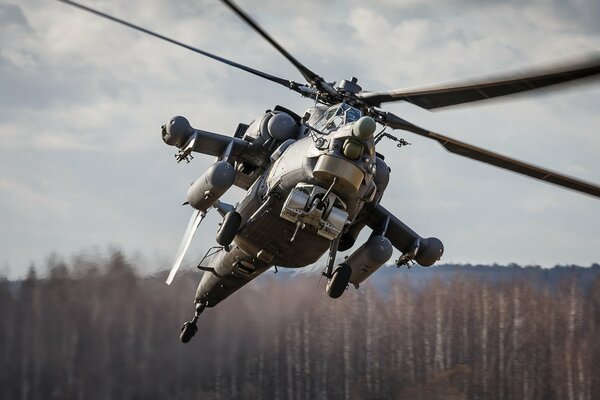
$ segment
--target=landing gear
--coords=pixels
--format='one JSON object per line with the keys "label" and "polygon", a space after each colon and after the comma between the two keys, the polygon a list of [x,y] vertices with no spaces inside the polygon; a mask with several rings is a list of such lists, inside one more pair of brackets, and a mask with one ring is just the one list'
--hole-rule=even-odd
{"label": "landing gear", "polygon": [[193,319],[184,323],[181,329],[180,337],[181,343],[188,343],[196,333],[198,329],[197,322],[199,315],[203,312],[206,307],[206,305],[202,303],[196,303],[196,310]]}
{"label": "landing gear", "polygon": [[326,287],[326,292],[330,298],[339,298],[343,294],[347,287],[349,283],[351,277],[352,271],[351,267],[347,264],[342,263],[338,266],[334,272]]}
{"label": "landing gear", "polygon": [[189,322],[185,322],[181,330],[180,339],[182,343],[188,343],[195,334],[197,332],[198,328],[195,321],[187,321]]}

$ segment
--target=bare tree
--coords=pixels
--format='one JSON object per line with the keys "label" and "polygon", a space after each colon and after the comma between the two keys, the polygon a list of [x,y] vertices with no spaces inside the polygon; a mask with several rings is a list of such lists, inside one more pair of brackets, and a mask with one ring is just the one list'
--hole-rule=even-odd
{"label": "bare tree", "polygon": [[45,277],[40,277],[33,266],[24,282],[11,282],[0,278],[0,389],[0,399],[135,399],[140,398],[287,399],[297,400],[338,398],[485,399],[561,399],[590,400],[599,396],[600,376],[600,265],[590,269],[562,268],[551,270],[513,267],[437,268],[435,273],[404,271],[386,282],[378,281],[377,274],[357,291],[351,289],[337,302],[315,292],[315,276],[264,277],[202,315],[197,338],[185,347],[177,341],[177,325],[189,317],[190,299],[198,278],[193,274],[182,274],[169,289],[163,285],[164,276],[139,277],[133,262],[117,249],[106,256],[77,256],[69,265],[56,256],[49,258]]}

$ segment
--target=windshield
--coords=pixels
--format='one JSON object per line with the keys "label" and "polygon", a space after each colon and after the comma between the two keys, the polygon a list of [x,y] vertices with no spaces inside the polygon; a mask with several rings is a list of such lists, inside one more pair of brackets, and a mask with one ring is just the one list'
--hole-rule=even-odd
{"label": "windshield", "polygon": [[314,127],[317,130],[324,133],[329,133],[334,130],[336,130],[341,126],[355,121],[362,117],[362,112],[359,110],[344,103],[330,107],[316,123]]}

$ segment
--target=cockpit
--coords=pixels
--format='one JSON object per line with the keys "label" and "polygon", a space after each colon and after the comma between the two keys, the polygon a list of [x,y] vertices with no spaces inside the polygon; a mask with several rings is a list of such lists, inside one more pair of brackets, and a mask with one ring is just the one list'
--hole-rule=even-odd
{"label": "cockpit", "polygon": [[345,103],[341,103],[330,107],[325,112],[314,124],[314,128],[319,131],[326,134],[338,129],[339,127],[358,120],[364,115],[360,110]]}

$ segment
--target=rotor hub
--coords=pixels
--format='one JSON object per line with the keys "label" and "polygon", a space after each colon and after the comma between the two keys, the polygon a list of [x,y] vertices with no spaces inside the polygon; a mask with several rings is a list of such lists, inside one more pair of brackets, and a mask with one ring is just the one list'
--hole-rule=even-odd
{"label": "rotor hub", "polygon": [[341,81],[336,87],[336,89],[349,93],[356,94],[363,90],[361,86],[357,84],[358,79],[356,77],[352,77],[351,81],[345,80],[341,80]]}

